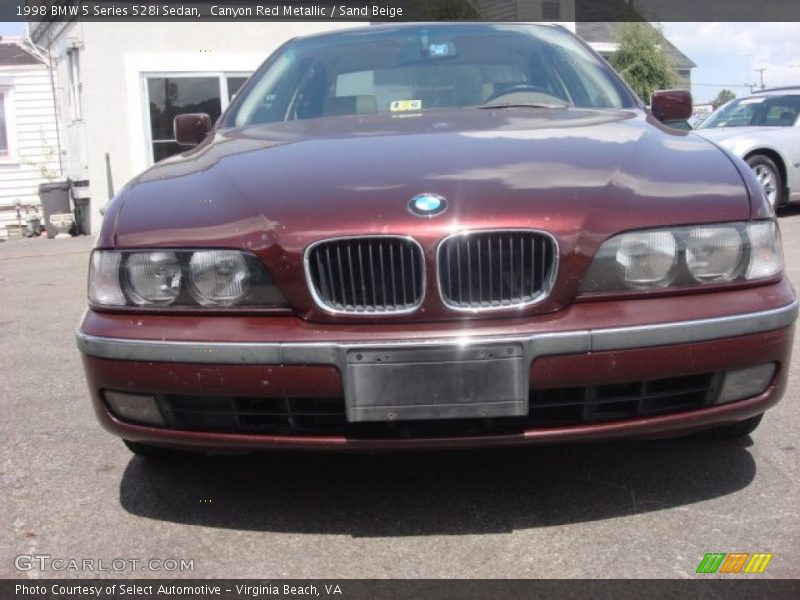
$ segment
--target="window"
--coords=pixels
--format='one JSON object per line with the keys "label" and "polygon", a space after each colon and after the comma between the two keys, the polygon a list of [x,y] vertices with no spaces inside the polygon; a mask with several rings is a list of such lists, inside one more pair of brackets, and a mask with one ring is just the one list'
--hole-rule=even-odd
{"label": "window", "polygon": [[153,149],[153,161],[157,162],[181,151],[181,147],[175,142],[173,124],[175,116],[184,113],[209,113],[213,122],[221,115],[221,104],[218,78],[209,77],[156,77],[148,79],[149,107]]}
{"label": "window", "polygon": [[0,157],[8,157],[9,153],[9,149],[6,114],[5,102],[6,94],[4,91],[0,91]]}
{"label": "window", "polygon": [[560,21],[561,17],[560,10],[560,4],[559,0],[544,0],[542,3],[542,19],[545,21]]}
{"label": "window", "polygon": [[0,162],[4,163],[15,162],[16,149],[15,144],[16,141],[13,94],[13,87],[0,87]]}
{"label": "window", "polygon": [[227,83],[228,101],[230,102],[237,93],[244,83],[247,81],[248,77],[242,76],[227,76]]}
{"label": "window", "polygon": [[212,123],[216,121],[240,87],[246,82],[248,76],[243,74],[185,75],[179,73],[160,76],[146,76],[146,82],[152,161],[156,162],[185,150],[175,142],[173,124],[175,116],[185,113],[206,113],[210,115]]}
{"label": "window", "polygon": [[229,127],[288,120],[421,110],[468,109],[494,102],[508,102],[595,108],[618,108],[632,106],[633,99],[608,67],[561,29],[520,24],[480,28],[469,25],[453,24],[430,33],[425,26],[391,30],[376,28],[357,37],[323,36],[290,42],[255,75],[247,90],[237,96],[226,123]]}
{"label": "window", "polygon": [[80,77],[80,67],[79,52],[78,48],[73,47],[67,51],[69,87],[69,98],[71,109],[71,116],[73,120],[81,120],[82,116],[81,101],[80,94],[81,90]]}
{"label": "window", "polygon": [[764,125],[769,126],[791,126],[795,124],[800,106],[800,97],[794,97],[788,96],[778,100],[770,106],[764,117]]}
{"label": "window", "polygon": [[[382,70],[342,73],[337,76],[334,88],[324,102],[323,115],[346,114],[353,112],[360,114],[391,110],[391,102],[398,98],[416,98],[427,108],[446,107],[464,104],[480,104],[489,96],[524,82],[526,77],[523,71],[516,66],[488,64],[475,67],[463,65],[431,67],[400,67]],[[464,80],[470,80],[471,86],[460,85]]]}
{"label": "window", "polygon": [[800,112],[800,96],[794,95],[784,96],[756,96],[748,98],[734,100],[720,108],[699,127],[703,129],[723,127],[763,126],[775,126],[790,127],[794,125]]}

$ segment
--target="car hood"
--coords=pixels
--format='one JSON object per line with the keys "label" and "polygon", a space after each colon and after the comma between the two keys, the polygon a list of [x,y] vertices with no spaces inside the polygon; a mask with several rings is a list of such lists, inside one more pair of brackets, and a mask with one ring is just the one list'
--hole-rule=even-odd
{"label": "car hood", "polygon": [[[725,154],[700,137],[665,128],[639,111],[535,109],[531,108],[477,109],[314,119],[220,131],[200,147],[152,167],[129,185],[115,221],[112,246],[214,245],[254,248],[275,244],[294,252],[323,237],[373,233],[415,233],[434,236],[470,227],[526,227],[546,229],[562,235],[605,237],[615,231],[649,226],[749,218],[749,199],[740,174]],[[440,194],[448,199],[449,210],[436,218],[422,219],[406,210],[411,197],[423,192]]]}
{"label": "car hood", "polygon": [[[402,317],[331,315],[318,308],[305,282],[304,253],[311,243],[325,238],[377,234],[411,235],[423,248],[428,282],[436,281],[436,247],[446,235],[469,229],[535,229],[549,232],[557,240],[559,259],[556,282],[550,296],[525,314],[556,312],[572,303],[582,277],[600,243],[619,230],[750,218],[750,202],[743,180],[730,158],[707,140],[678,131],[667,130],[638,111],[507,109],[445,111],[308,120],[223,131],[197,149],[159,164],[134,181],[105,217],[114,236],[101,235],[100,244],[127,247],[232,247],[253,251],[264,262],[296,313],[307,320],[395,319],[422,320],[488,318],[454,314],[436,300],[436,287],[430,284],[424,305],[412,315]],[[448,210],[434,217],[421,217],[408,210],[411,197],[424,192],[446,196]]]}
{"label": "car hood", "polygon": [[716,143],[730,142],[739,139],[760,137],[763,134],[769,134],[770,132],[788,129],[785,127],[773,127],[749,126],[747,127],[724,127],[693,130],[699,135]]}

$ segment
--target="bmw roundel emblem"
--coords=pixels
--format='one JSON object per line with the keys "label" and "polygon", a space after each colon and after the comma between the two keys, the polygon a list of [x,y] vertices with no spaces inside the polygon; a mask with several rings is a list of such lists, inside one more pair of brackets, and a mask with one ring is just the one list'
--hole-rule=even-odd
{"label": "bmw roundel emblem", "polygon": [[444,197],[436,194],[424,193],[412,198],[409,204],[409,211],[417,216],[430,217],[440,214],[446,210],[447,206],[447,202]]}

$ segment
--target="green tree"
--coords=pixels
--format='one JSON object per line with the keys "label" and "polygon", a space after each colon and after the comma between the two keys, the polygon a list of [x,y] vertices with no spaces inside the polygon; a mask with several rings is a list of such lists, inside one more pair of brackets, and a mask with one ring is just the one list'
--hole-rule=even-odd
{"label": "green tree", "polygon": [[722,89],[717,96],[711,103],[715,109],[724,104],[736,98],[736,94],[730,90],[726,89]]}
{"label": "green tree", "polygon": [[645,103],[649,103],[649,98],[655,90],[672,88],[677,83],[677,74],[670,59],[664,50],[665,40],[660,28],[647,23],[635,22],[621,23],[615,32],[619,48],[610,56],[610,63]]}

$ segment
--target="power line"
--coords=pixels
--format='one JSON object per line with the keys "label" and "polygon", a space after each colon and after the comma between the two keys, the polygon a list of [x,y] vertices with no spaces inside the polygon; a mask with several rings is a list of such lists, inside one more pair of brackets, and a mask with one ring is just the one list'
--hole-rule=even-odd
{"label": "power line", "polygon": [[710,87],[751,87],[757,84],[743,83],[745,84],[735,84],[731,83],[723,84],[699,83],[691,82],[691,86]]}
{"label": "power line", "polygon": [[686,49],[685,46],[680,50],[688,55],[695,56],[709,56],[721,61],[726,60],[736,60],[740,58],[752,58],[765,60],[782,59],[796,59],[799,53],[785,54],[759,53],[751,54],[739,54],[724,52],[698,52]]}

